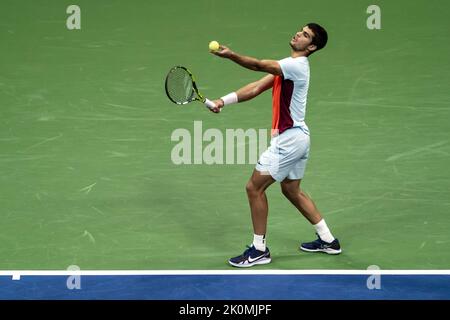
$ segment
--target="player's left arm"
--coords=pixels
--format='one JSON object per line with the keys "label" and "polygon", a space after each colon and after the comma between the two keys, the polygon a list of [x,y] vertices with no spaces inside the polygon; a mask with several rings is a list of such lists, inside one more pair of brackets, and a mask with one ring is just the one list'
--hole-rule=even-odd
{"label": "player's left arm", "polygon": [[221,45],[219,51],[213,51],[212,53],[220,57],[229,59],[242,66],[248,69],[255,71],[266,72],[275,75],[282,75],[282,70],[277,60],[270,60],[264,59],[262,60],[255,58],[238,54],[234,52],[225,46]]}

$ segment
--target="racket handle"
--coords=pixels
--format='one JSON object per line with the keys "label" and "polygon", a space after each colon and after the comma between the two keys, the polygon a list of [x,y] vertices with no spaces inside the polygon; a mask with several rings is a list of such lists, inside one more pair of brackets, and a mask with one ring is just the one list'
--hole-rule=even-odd
{"label": "racket handle", "polygon": [[215,107],[215,103],[214,103],[210,100],[206,98],[205,99],[204,103],[205,105],[205,106],[212,110]]}

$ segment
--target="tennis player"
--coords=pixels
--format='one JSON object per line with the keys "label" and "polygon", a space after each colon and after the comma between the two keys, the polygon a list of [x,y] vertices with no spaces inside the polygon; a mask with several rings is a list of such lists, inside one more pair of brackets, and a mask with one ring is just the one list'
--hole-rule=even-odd
{"label": "tennis player", "polygon": [[214,101],[216,107],[211,110],[217,114],[224,106],[252,99],[272,87],[272,135],[270,147],[261,155],[250,179],[246,185],[246,189],[251,211],[254,234],[252,246],[245,250],[243,254],[228,260],[231,265],[237,267],[249,267],[260,264],[266,264],[271,262],[270,250],[266,245],[266,237],[268,210],[268,205],[265,190],[276,181],[280,182],[282,192],[285,196],[315,228],[318,239],[314,241],[301,244],[299,249],[310,252],[323,252],[329,254],[338,254],[342,252],[338,239],[334,238],[321,214],[309,196],[300,189],[300,183],[304,175],[310,147],[310,133],[305,121],[305,115],[310,73],[308,57],[325,46],[328,38],[326,30],[316,23],[309,23],[294,35],[290,42],[291,52],[290,57],[278,61],[274,60],[261,60],[236,53],[225,46],[220,46],[220,50],[211,52],[220,57],[228,59],[250,70],[268,73],[266,76]]}

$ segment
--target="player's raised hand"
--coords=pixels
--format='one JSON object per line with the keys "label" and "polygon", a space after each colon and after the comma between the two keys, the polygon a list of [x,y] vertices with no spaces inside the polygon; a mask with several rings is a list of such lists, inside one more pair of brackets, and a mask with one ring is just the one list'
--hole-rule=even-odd
{"label": "player's raised hand", "polygon": [[210,52],[215,55],[224,58],[229,58],[231,56],[232,52],[229,48],[223,45],[220,45],[219,48],[219,50],[211,51]]}

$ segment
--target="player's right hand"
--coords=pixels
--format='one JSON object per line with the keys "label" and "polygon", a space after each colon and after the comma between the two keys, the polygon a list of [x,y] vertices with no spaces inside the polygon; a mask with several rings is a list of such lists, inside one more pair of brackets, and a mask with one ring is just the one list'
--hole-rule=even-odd
{"label": "player's right hand", "polygon": [[210,109],[211,111],[215,113],[219,113],[223,107],[224,105],[224,104],[223,100],[219,99],[217,99],[212,101],[215,105],[215,107]]}

